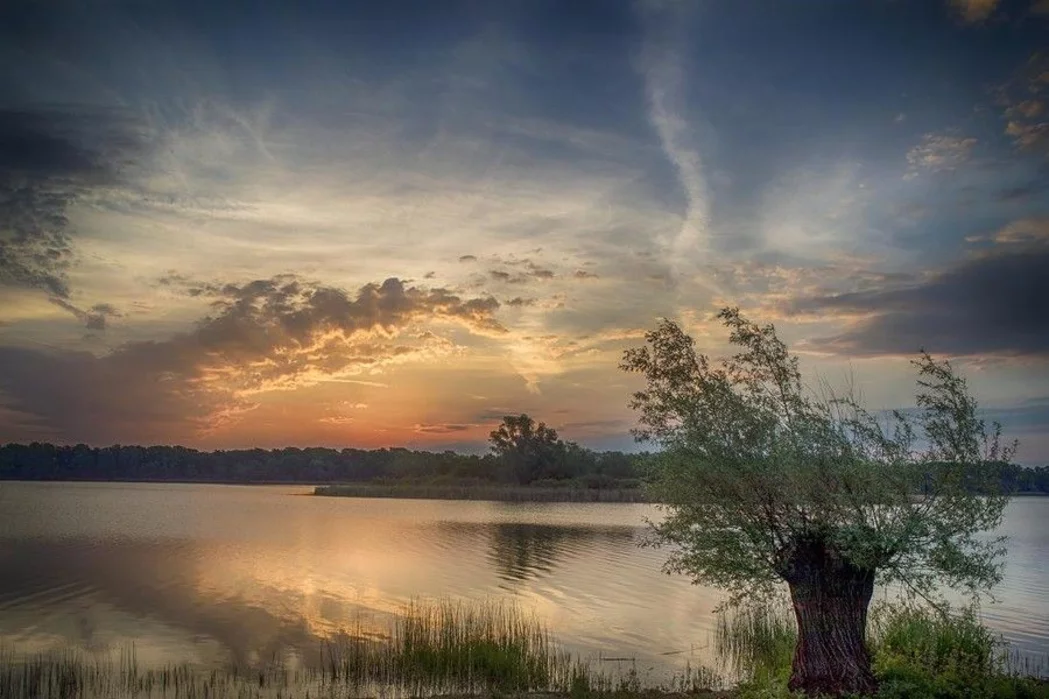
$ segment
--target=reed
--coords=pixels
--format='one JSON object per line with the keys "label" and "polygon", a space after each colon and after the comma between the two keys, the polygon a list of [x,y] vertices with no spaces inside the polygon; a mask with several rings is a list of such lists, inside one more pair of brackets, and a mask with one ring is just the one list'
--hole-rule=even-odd
{"label": "reed", "polygon": [[43,699],[220,698],[319,697],[432,696],[440,694],[479,694],[497,692],[567,692],[574,686],[601,686],[586,667],[561,650],[538,619],[512,605],[495,603],[413,602],[378,637],[364,633],[361,622],[354,631],[322,644],[319,666],[294,672],[278,664],[259,669],[231,667],[223,671],[204,671],[184,665],[145,669],[139,666],[133,648],[124,649],[118,659],[99,658],[76,650],[22,657],[6,652],[0,659],[0,697],[7,699],[35,698]]}

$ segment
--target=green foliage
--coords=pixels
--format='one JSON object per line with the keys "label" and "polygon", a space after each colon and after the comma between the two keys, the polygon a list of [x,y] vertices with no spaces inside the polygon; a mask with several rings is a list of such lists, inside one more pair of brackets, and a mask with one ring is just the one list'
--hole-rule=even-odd
{"label": "green foliage", "polygon": [[1034,679],[1012,676],[1003,642],[979,622],[971,609],[958,616],[934,614],[918,608],[906,608],[888,613],[886,620],[875,617],[873,625],[874,667],[882,682],[881,697],[924,697],[950,699],[958,697],[1049,697],[1049,686],[1041,685]]}
{"label": "green foliage", "polygon": [[640,413],[636,437],[660,444],[652,475],[653,500],[666,504],[667,517],[654,527],[656,543],[673,545],[666,569],[687,574],[697,582],[729,590],[731,602],[773,594],[789,569],[800,542],[818,540],[834,555],[863,570],[877,570],[880,582],[897,582],[916,595],[930,599],[942,583],[976,595],[999,580],[1001,541],[977,536],[999,524],[1008,495],[1001,490],[998,465],[1010,459],[1014,448],[1001,445],[999,425],[988,427],[977,415],[977,404],[951,365],[923,353],[914,363],[918,373],[917,411],[881,417],[865,409],[851,396],[833,396],[825,386],[819,393],[804,386],[798,364],[771,325],[757,326],[730,307],[718,313],[739,352],[717,364],[695,351],[693,339],[668,319],[646,335],[647,345],[626,351],[621,368],[644,376],[647,386],[635,394],[630,405]]}

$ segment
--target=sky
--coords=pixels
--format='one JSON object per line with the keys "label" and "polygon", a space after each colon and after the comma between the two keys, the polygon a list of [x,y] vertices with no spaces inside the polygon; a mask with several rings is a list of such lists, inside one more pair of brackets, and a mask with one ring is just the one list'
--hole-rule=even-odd
{"label": "sky", "polygon": [[630,399],[640,380],[619,370],[621,356],[664,316],[680,323],[712,357],[730,351],[714,313],[729,304],[777,330],[799,356],[808,379],[856,389],[875,410],[914,406],[913,359],[921,348],[955,362],[985,411],[1020,442],[1019,462],[1049,464],[1049,3],[1045,0],[766,0],[261,2],[9,0],[0,6],[0,441],[106,444],[180,444],[207,449],[298,445],[479,450],[502,415],[525,412],[594,449],[632,448]]}

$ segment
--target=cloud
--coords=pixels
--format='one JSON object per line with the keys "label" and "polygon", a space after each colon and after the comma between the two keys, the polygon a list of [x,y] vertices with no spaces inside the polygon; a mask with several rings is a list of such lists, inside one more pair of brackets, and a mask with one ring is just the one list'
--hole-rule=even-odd
{"label": "cloud", "polygon": [[1007,125],[1005,133],[1014,139],[1015,144],[1020,148],[1026,150],[1040,150],[1044,148],[1049,148],[1049,121],[1043,121],[1034,123],[1015,120],[1010,120]]}
{"label": "cloud", "polygon": [[123,167],[146,151],[146,142],[141,132],[127,116],[119,112],[81,109],[64,111],[9,110],[0,110],[0,286],[37,290],[45,294],[55,305],[68,311],[94,330],[104,329],[106,316],[117,315],[108,308],[103,312],[84,310],[73,303],[67,274],[76,258],[67,212],[71,205],[91,192],[121,184]]}
{"label": "cloud", "polygon": [[413,432],[424,434],[450,434],[468,431],[478,426],[477,424],[457,423],[418,423],[413,426]]}
{"label": "cloud", "polygon": [[473,262],[477,261],[477,256],[470,254],[466,254],[468,255],[463,255],[459,257],[459,262]]}
{"label": "cloud", "polygon": [[[701,156],[693,141],[689,121],[685,115],[684,97],[687,83],[682,55],[689,8],[687,3],[640,2],[638,7],[646,25],[646,35],[640,58],[640,69],[644,79],[649,121],[656,132],[665,155],[673,166],[687,202],[684,217],[672,238],[664,245],[664,253],[674,284],[683,276],[695,277],[692,260],[705,258],[710,253],[709,220],[710,197]],[[709,279],[700,279],[706,285],[711,284]]]}
{"label": "cloud", "polygon": [[536,281],[543,281],[552,279],[557,276],[553,271],[528,259],[508,260],[503,263],[517,268],[512,271],[494,269],[489,271],[489,276],[499,282],[509,284],[525,284]]}
{"label": "cloud", "polygon": [[982,22],[989,18],[994,12],[999,3],[999,0],[951,0],[951,3],[965,21],[971,23],[977,23]]}
{"label": "cloud", "polygon": [[974,138],[965,138],[951,134],[935,134],[931,133],[924,136],[921,143],[910,150],[907,154],[907,160],[909,167],[906,177],[910,178],[915,176],[922,170],[937,172],[952,171],[969,160],[971,153],[978,141]]}
{"label": "cloud", "polygon": [[94,331],[105,331],[109,318],[123,316],[112,304],[104,303],[99,303],[85,310],[71,303],[60,297],[52,297],[48,300],[56,306],[66,310],[83,323],[86,329]]}
{"label": "cloud", "polygon": [[1049,357],[1049,219],[1014,223],[987,237],[994,247],[976,253],[952,267],[920,282],[858,292],[806,298],[792,303],[792,311],[854,318],[851,326],[843,334],[805,342],[807,348],[841,354],[870,355],[913,354],[923,347],[931,352],[957,356],[987,355]]}
{"label": "cloud", "polygon": [[134,439],[172,439],[190,429],[200,432],[218,428],[256,406],[253,396],[268,391],[292,388],[376,371],[389,364],[441,356],[456,349],[450,341],[428,331],[412,331],[432,322],[452,322],[478,334],[499,335],[506,331],[492,316],[500,304],[491,297],[462,298],[446,290],[408,287],[397,278],[362,286],[353,296],[341,289],[285,276],[236,284],[180,282],[187,294],[210,299],[214,313],[198,322],[193,329],[164,340],[131,342],[101,357],[86,352],[52,351],[11,347],[0,348],[0,387],[11,399],[12,408],[40,420],[64,438],[97,441],[128,439],[127,430],[134,430]]}
{"label": "cloud", "polygon": [[598,278],[598,275],[585,270],[580,269],[573,272],[573,277],[577,279],[594,279]]}
{"label": "cloud", "polygon": [[1049,155],[1049,105],[1044,94],[1049,90],[1049,54],[1034,53],[1010,80],[998,88],[998,102],[1003,108],[1004,132],[1020,151]]}
{"label": "cloud", "polygon": [[1031,218],[1014,221],[1009,223],[987,236],[974,236],[968,242],[976,242],[987,241],[998,245],[1013,246],[1024,246],[1024,250],[1036,250],[1041,246],[1049,246],[1049,218]]}

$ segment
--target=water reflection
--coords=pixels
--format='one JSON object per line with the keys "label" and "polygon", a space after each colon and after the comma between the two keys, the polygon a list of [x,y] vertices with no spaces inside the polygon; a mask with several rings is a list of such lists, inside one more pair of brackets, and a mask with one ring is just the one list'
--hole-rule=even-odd
{"label": "water reflection", "polygon": [[502,582],[512,584],[536,580],[552,574],[559,568],[573,561],[593,556],[600,552],[632,550],[635,540],[635,527],[628,526],[544,524],[532,522],[504,521],[489,522],[447,521],[433,524],[428,527],[448,550],[460,552],[485,549],[489,567]]}
{"label": "water reflection", "polygon": [[[385,629],[390,617],[412,598],[482,600],[510,593],[527,608],[535,611],[567,647],[578,654],[636,657],[639,663],[679,670],[687,658],[662,654],[684,648],[704,648],[715,622],[711,612],[721,597],[711,590],[690,585],[686,577],[660,574],[665,552],[636,547],[648,506],[601,504],[503,505],[477,502],[391,501],[296,497],[281,489],[196,486],[77,485],[0,483],[0,647],[31,652],[70,647],[99,651],[118,650],[133,641],[142,665],[182,662],[250,666],[290,658],[307,667],[318,662],[321,642],[364,621],[367,630]],[[1011,504],[1002,533],[1010,535],[1007,577],[997,592],[1004,602],[984,608],[985,620],[1023,651],[1042,658],[1049,643],[1049,612],[1041,603],[1049,589],[1047,569],[1049,499],[1031,499]]]}
{"label": "water reflection", "polygon": [[488,557],[501,580],[512,582],[522,582],[552,573],[558,564],[579,556],[584,556],[602,544],[630,545],[634,538],[633,528],[624,527],[578,527],[558,526],[524,523],[497,523],[487,527],[489,538]]}
{"label": "water reflection", "polygon": [[[213,665],[229,663],[244,667],[285,660],[290,652],[308,662],[321,642],[300,614],[286,613],[280,600],[272,599],[267,606],[250,599],[247,591],[227,590],[220,594],[197,585],[199,564],[210,557],[182,542],[156,540],[108,542],[102,547],[85,540],[60,541],[0,542],[0,570],[4,571],[0,609],[0,635],[15,645],[38,651],[50,647],[76,647],[93,652],[115,651],[146,633],[173,655],[180,646],[210,651],[195,659]],[[199,648],[200,641],[210,641],[211,648]]]}

